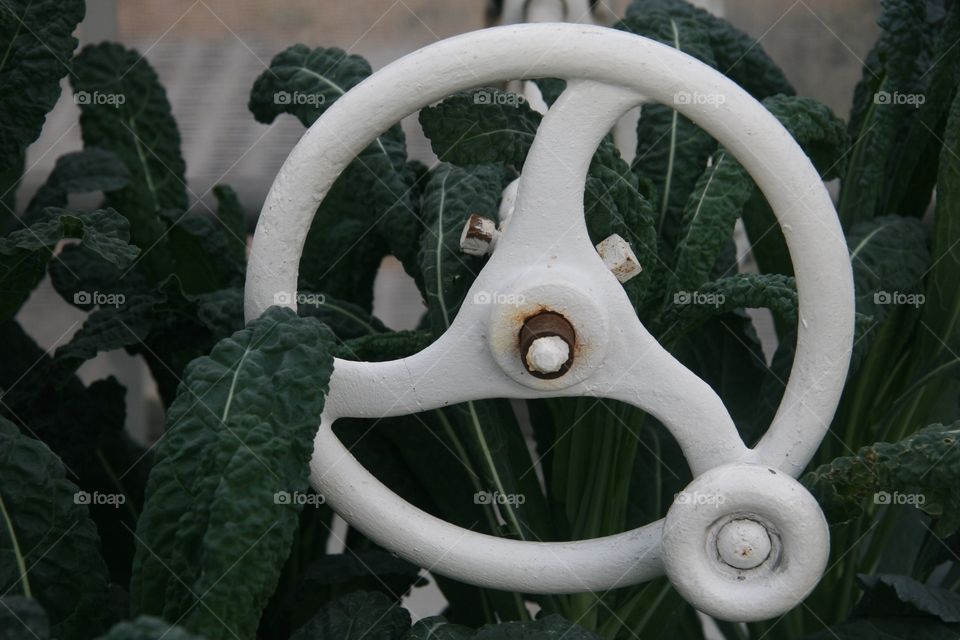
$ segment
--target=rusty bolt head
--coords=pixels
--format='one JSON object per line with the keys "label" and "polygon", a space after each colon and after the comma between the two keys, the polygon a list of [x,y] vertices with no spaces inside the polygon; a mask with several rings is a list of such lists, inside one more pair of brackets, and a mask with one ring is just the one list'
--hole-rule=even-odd
{"label": "rusty bolt head", "polygon": [[529,374],[542,379],[552,379],[560,377],[566,373],[573,364],[576,339],[574,328],[560,313],[545,311],[528,318],[520,329],[519,342],[521,359]]}
{"label": "rusty bolt head", "polygon": [[495,221],[475,213],[470,215],[463,229],[460,240],[461,251],[469,255],[482,256],[492,252],[498,233]]}
{"label": "rusty bolt head", "polygon": [[597,244],[596,248],[605,265],[615,276],[619,282],[624,283],[640,273],[643,269],[627,241],[617,234],[613,234]]}

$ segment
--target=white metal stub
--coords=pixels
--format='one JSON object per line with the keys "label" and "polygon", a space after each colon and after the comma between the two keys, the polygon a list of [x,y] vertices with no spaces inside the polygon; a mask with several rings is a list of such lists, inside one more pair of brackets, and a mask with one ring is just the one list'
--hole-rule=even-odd
{"label": "white metal stub", "polygon": [[[568,86],[542,119],[513,192],[509,227],[478,223],[484,240],[472,250],[491,254],[446,332],[422,352],[400,360],[372,363],[336,360],[311,462],[311,482],[343,518],[378,544],[431,571],[484,587],[528,593],[572,593],[621,587],[664,575],[697,609],[726,620],[754,620],[775,616],[796,605],[815,585],[824,568],[829,544],[826,524],[812,496],[795,481],[823,438],[842,391],[852,345],[854,297],[848,252],[833,206],[819,175],[790,135],[762,105],[722,74],[671,47],[624,32],[586,25],[542,24],[492,28],[441,41],[390,64],[345,93],[311,126],[287,159],[270,190],[254,236],[245,289],[245,315],[249,322],[273,305],[277,291],[296,291],[300,253],[316,209],[344,168],[384,130],[416,110],[459,91],[513,79],[566,78]],[[648,101],[671,105],[710,134],[748,170],[784,228],[805,323],[800,325],[793,368],[773,424],[753,449],[746,447],[718,394],[659,345],[638,318],[618,278],[636,257],[614,241],[613,251],[593,247],[583,217],[584,184],[593,153],[622,113]],[[538,398],[564,396],[602,397],[634,404],[667,427],[683,452],[695,478],[662,519],[627,532],[592,540],[540,543],[485,535],[444,522],[404,501],[363,467],[334,435],[332,425],[339,418],[378,418],[413,413],[485,398]],[[674,102],[678,92],[721,94],[725,100]],[[532,318],[552,314],[563,319],[559,324],[531,329]],[[569,356],[556,371],[562,348],[548,337],[562,337]]]}
{"label": "white metal stub", "polygon": [[548,336],[535,339],[531,345],[525,357],[529,368],[544,374],[550,374],[558,372],[570,356],[570,348],[562,338],[555,336]]}
{"label": "white metal stub", "polygon": [[462,251],[468,255],[483,256],[493,251],[498,234],[496,223],[492,220],[478,214],[471,214],[466,222],[460,237],[460,246]]}
{"label": "white metal stub", "polygon": [[642,268],[636,256],[627,241],[617,234],[613,234],[597,244],[595,248],[606,266],[612,272],[619,282],[624,283],[641,273]]}
{"label": "white metal stub", "polygon": [[763,563],[769,557],[772,545],[769,533],[763,524],[748,518],[742,518],[726,522],[718,532],[716,540],[717,549],[720,559],[727,564],[737,569],[752,569]]}

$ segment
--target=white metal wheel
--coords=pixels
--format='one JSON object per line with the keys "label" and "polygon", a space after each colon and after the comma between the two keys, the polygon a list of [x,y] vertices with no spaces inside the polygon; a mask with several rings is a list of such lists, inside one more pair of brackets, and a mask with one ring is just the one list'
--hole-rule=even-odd
{"label": "white metal wheel", "polygon": [[[545,116],[527,158],[511,222],[448,331],[424,351],[402,360],[372,364],[337,360],[311,463],[312,483],[342,517],[379,544],[432,571],[484,587],[532,593],[567,593],[623,587],[666,573],[693,605],[720,617],[743,620],[767,617],[795,606],[817,582],[828,543],[823,517],[799,485],[776,481],[746,491],[758,468],[796,477],[807,464],[827,430],[843,386],[852,345],[854,297],[847,250],[834,208],[817,172],[788,133],[764,107],[722,74],[671,47],[620,31],[584,25],[540,24],[491,28],[440,41],[388,65],[342,96],[306,133],[285,162],[268,195],[255,233],[246,284],[245,315],[249,322],[274,303],[275,292],[296,290],[299,259],[315,211],[339,174],[356,155],[394,122],[459,90],[514,79],[562,76],[568,88]],[[648,101],[670,104],[713,136],[744,165],[770,203],[784,232],[794,266],[801,313],[796,357],[782,402],[767,433],[753,449],[746,448],[717,393],[664,350],[640,323],[617,279],[607,270],[588,239],[583,213],[584,180],[593,151],[623,112]],[[613,536],[581,541],[540,543],[505,539],[472,532],[440,520],[405,502],[365,470],[334,435],[331,426],[337,418],[402,415],[484,398],[532,398],[594,395],[632,403],[660,420],[677,439],[696,478],[690,487],[720,477],[742,497],[716,509],[716,518],[706,525],[684,505],[675,505],[666,519]],[[679,530],[710,536],[726,549],[766,545],[753,523],[778,528],[765,561],[810,557],[813,572],[778,574],[779,583],[755,567],[726,587],[756,598],[755,604],[713,603],[711,592],[695,585],[725,572],[724,557],[705,547],[678,544],[668,529],[673,522],[683,523]],[[498,300],[519,300],[561,312],[576,331],[575,359],[562,377],[535,378],[522,366],[516,338],[525,319],[514,304],[480,304],[493,292]],[[794,506],[818,533],[799,537],[788,531],[798,521],[774,517]],[[681,93],[724,95],[724,101],[675,101]],[[753,576],[765,576],[767,590],[751,589]],[[693,574],[678,567],[695,560]]]}

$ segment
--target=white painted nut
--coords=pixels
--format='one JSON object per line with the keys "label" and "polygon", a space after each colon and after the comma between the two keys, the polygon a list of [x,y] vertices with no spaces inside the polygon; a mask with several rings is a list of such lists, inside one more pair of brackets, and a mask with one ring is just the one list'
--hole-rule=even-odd
{"label": "white painted nut", "polygon": [[734,621],[752,621],[773,618],[798,605],[815,587],[826,566],[829,550],[829,529],[816,501],[803,486],[785,473],[766,466],[747,464],[732,464],[716,467],[697,477],[679,494],[667,514],[661,544],[665,573],[679,593],[697,609],[716,618]]}
{"label": "white painted nut", "polygon": [[493,220],[478,214],[471,214],[464,226],[460,239],[461,250],[468,255],[482,256],[492,252],[498,235],[496,224]]}
{"label": "white painted nut", "polygon": [[530,346],[526,354],[526,361],[529,369],[542,374],[550,374],[557,373],[568,360],[570,355],[569,345],[561,338],[557,336],[548,336],[535,339]]}
{"label": "white painted nut", "polygon": [[642,272],[642,267],[627,241],[617,234],[612,234],[595,246],[606,267],[615,275],[619,282],[624,283]]}

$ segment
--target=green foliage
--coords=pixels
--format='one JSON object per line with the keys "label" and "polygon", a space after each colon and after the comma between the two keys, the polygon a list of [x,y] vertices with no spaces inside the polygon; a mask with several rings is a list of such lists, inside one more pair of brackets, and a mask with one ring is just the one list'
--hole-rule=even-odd
{"label": "green foliage", "polygon": [[780,69],[776,66],[756,40],[750,37],[727,22],[682,0],[633,0],[626,9],[627,19],[636,17],[638,21],[650,20],[652,16],[668,15],[676,21],[691,20],[705,27],[717,68],[753,95],[758,100],[777,94],[793,95],[794,90]]}
{"label": "green foliage", "polygon": [[[304,290],[323,291],[341,299],[351,299],[367,310],[371,308],[373,280],[383,257],[391,253],[401,260],[407,272],[419,281],[416,260],[416,246],[422,225],[411,197],[414,187],[414,175],[406,163],[406,150],[403,132],[398,123],[378,137],[351,162],[327,193],[315,216],[301,258],[299,287]],[[310,49],[303,45],[295,45],[276,55],[270,66],[256,81],[251,92],[249,108],[259,122],[270,123],[283,112],[294,115],[306,126],[311,125],[335,100],[370,74],[370,66],[364,59],[335,48]],[[336,132],[328,132],[332,144],[343,145]]]}
{"label": "green foliage", "polygon": [[15,315],[31,292],[43,278],[49,260],[57,244],[64,239],[71,238],[80,239],[79,249],[102,259],[117,268],[125,268],[141,251],[130,244],[130,224],[113,209],[104,209],[88,212],[75,212],[51,207],[44,210],[29,227],[15,231],[0,239],[0,319],[7,319]]}
{"label": "green foliage", "polygon": [[291,640],[350,640],[362,638],[372,640],[394,640],[402,637],[411,624],[410,616],[408,612],[386,596],[380,593],[359,591],[345,596],[330,603],[321,609],[319,613],[291,636]]}
{"label": "green foliage", "polygon": [[[641,175],[653,181],[659,195],[659,210],[657,214],[657,231],[668,252],[679,242],[682,213],[687,199],[717,146],[712,137],[669,106],[657,104],[643,106],[637,129],[637,146],[633,168]],[[692,14],[675,14],[668,10],[668,3],[650,3],[650,7],[635,11],[614,27],[619,29],[654,39],[694,57],[711,66],[717,67],[707,26]]]}
{"label": "green foliage", "polygon": [[138,546],[131,588],[134,611],[183,621],[186,627],[211,639],[253,634],[260,613],[273,591],[303,505],[294,500],[277,500],[278,494],[308,493],[308,466],[316,417],[322,412],[325,391],[332,369],[333,334],[316,319],[296,317],[291,311],[274,308],[191,364],[168,417],[168,430],[157,448],[156,461],[147,486],[147,500],[138,523]]}
{"label": "green foliage", "polygon": [[70,72],[70,60],[77,43],[72,33],[84,16],[85,6],[83,0],[11,0],[0,7],[0,51],[4,52],[0,60],[0,85],[3,89],[0,99],[0,196],[5,208],[0,214],[0,221],[15,213],[10,204],[22,170],[26,147],[39,137],[47,112],[53,108],[60,95],[60,80]]}
{"label": "green foliage", "polygon": [[722,150],[712,156],[709,166],[697,181],[683,212],[682,235],[677,247],[675,275],[678,287],[682,289],[694,289],[708,280],[721,252],[733,233],[734,225],[752,192],[751,181],[742,166],[726,151]]}
{"label": "green foliage", "polygon": [[520,171],[542,117],[519,96],[490,87],[454,95],[433,106],[421,110],[419,119],[424,132],[429,139],[434,152],[440,160],[462,166],[471,164],[502,163]]}
{"label": "green foliage", "polygon": [[422,197],[421,218],[427,231],[422,235],[419,256],[420,270],[424,277],[424,293],[428,308],[427,316],[431,328],[436,336],[449,328],[466,294],[482,264],[480,259],[462,253],[460,249],[460,234],[470,214],[478,214],[496,220],[502,184],[502,175],[494,165],[477,165],[465,168],[448,165],[441,165],[430,172]]}
{"label": "green foliage", "polygon": [[[79,488],[67,479],[63,464],[44,444],[24,434],[11,422],[0,418],[0,510],[3,534],[0,538],[0,587],[4,594],[19,593],[40,603],[49,617],[51,632],[58,638],[81,640],[101,629],[107,620],[107,571],[99,551],[99,539],[85,507],[77,502]],[[31,618],[39,621],[39,614],[30,611]]]}
{"label": "green foliage", "polygon": [[[956,42],[957,7],[951,7],[950,29],[944,31],[936,13],[944,11],[942,2],[914,2],[910,0],[885,0],[879,24],[883,32],[865,66],[863,78],[856,89],[850,128],[853,145],[838,205],[840,218],[845,227],[885,214],[922,216],[929,200],[931,182],[913,174],[931,171],[920,162],[926,154],[937,154],[937,145],[932,143],[931,134],[941,128],[944,111],[956,88],[956,58],[943,59]],[[912,186],[914,176],[926,183],[926,198],[918,196],[904,209],[902,191]],[[922,118],[917,105],[922,95],[924,103],[933,96],[939,101],[932,115],[927,108]],[[942,61],[946,63],[936,74],[927,73]],[[891,191],[900,192],[898,197],[891,198]],[[925,95],[930,88],[934,90],[934,96]],[[890,183],[894,178],[901,184],[894,186]]]}
{"label": "green foliage", "polygon": [[[134,244],[147,252],[146,260],[159,262],[164,252],[153,245],[163,241],[163,226],[156,214],[165,209],[187,209],[187,199],[184,161],[180,152],[180,138],[165,91],[152,67],[140,53],[111,42],[85,47],[74,61],[74,74],[71,79],[75,95],[88,98],[80,101],[81,113],[80,121],[84,145],[108,150],[120,158],[130,175],[128,186],[108,192],[107,203],[123,214],[130,221]],[[157,264],[152,268],[159,270],[161,265]]]}
{"label": "green foliage", "polygon": [[[82,4],[8,0],[0,9],[0,79],[7,90],[0,98],[0,198],[10,214],[25,155],[68,73],[81,111],[83,150],[63,155],[19,217],[0,226],[0,507],[0,636],[44,640],[384,639],[704,638],[699,618],[664,579],[608,592],[547,596],[493,591],[432,575],[449,608],[413,625],[401,599],[424,583],[418,568],[378,547],[357,530],[334,534],[334,514],[310,488],[308,460],[335,358],[370,362],[402,359],[426,348],[449,328],[486,259],[461,253],[459,233],[472,212],[497,220],[504,186],[518,177],[542,119],[520,96],[490,86],[458,93],[420,111],[420,124],[440,162],[429,168],[408,158],[403,131],[395,124],[368,144],[323,193],[300,260],[298,290],[315,301],[293,312],[273,308],[244,328],[243,297],[249,220],[235,191],[217,184],[213,210],[187,188],[179,133],[161,82],[143,55],[116,44],[91,45],[71,60]],[[820,587],[779,621],[719,625],[728,638],[957,638],[959,569],[956,558],[960,352],[960,201],[960,3],[884,0],[880,38],[855,89],[848,123],[812,99],[800,97],[755,39],[682,0],[633,0],[618,27],[684,51],[728,76],[765,105],[801,147],[824,181],[838,181],[838,211],[851,257],[858,312],[851,369],[835,419],[805,480],[830,518],[833,555]],[[648,104],[641,109],[636,158],[628,165],[608,135],[594,152],[584,184],[583,211],[591,242],[617,234],[629,241],[644,270],[623,287],[642,322],[672,354],[718,393],[748,446],[765,433],[780,402],[803,322],[783,233],[767,201],[738,161],[671,105]],[[659,519],[691,477],[682,453],[663,425],[633,406],[590,397],[512,401],[487,399],[396,418],[338,420],[333,431],[374,476],[417,508],[473,531],[531,541],[583,539],[616,533]],[[286,114],[309,126],[373,71],[365,59],[339,49],[296,45],[279,52],[253,84],[248,108],[262,124]],[[146,362],[166,408],[167,429],[154,447],[136,443],[126,434],[126,390],[112,377],[85,384],[76,372],[99,353],[122,349]],[[87,315],[83,325],[51,355],[14,318],[46,272],[60,297]],[[373,314],[373,281],[385,257],[393,255],[414,279],[426,309],[416,331],[394,331]],[[753,309],[773,315],[777,341],[772,355],[761,348]],[[759,273],[746,272],[733,233],[740,219]],[[473,497],[484,491],[524,495],[524,504],[481,505]],[[123,497],[120,507],[74,504],[76,492]],[[90,211],[70,210],[73,195],[103,192],[104,203]],[[564,79],[535,80],[549,105],[565,90]],[[350,141],[320,128],[327,152]],[[922,105],[892,98],[923,95]],[[308,498],[284,503],[283,492]]]}
{"label": "green foliage", "polygon": [[851,257],[858,311],[882,320],[890,310],[894,297],[918,293],[923,279],[931,265],[928,247],[928,229],[916,219],[894,216],[877,218],[855,225],[850,229],[846,237]]}
{"label": "green foliage", "polygon": [[30,221],[33,215],[46,207],[67,207],[68,197],[73,194],[102,191],[107,192],[123,189],[130,183],[130,175],[124,163],[114,153],[95,147],[90,147],[80,151],[72,152],[59,157],[45,183],[41,185],[27,207],[26,220]]}
{"label": "green foliage", "polygon": [[878,443],[861,448],[855,456],[837,458],[811,472],[804,479],[833,521],[839,521],[857,513],[868,502],[881,505],[889,503],[896,494],[913,497],[910,502],[929,514],[939,518],[938,531],[942,536],[949,536],[960,527],[960,497],[956,492],[957,467],[960,463],[960,420],[952,425],[931,425],[896,443]]}

